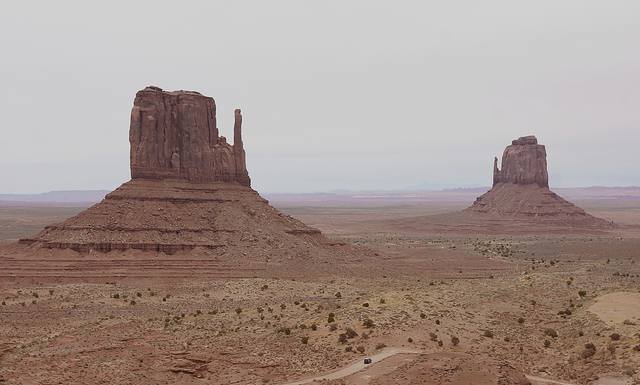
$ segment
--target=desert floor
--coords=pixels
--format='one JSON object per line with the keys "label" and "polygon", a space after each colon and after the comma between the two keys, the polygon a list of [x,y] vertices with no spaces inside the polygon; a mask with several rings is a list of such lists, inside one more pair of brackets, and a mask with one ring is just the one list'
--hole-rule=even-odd
{"label": "desert floor", "polygon": [[[465,207],[458,199],[404,204],[393,202],[317,202],[271,200],[282,210],[324,231],[328,236],[374,252],[375,257],[357,260],[346,270],[339,264],[316,276],[289,271],[288,276],[226,279],[115,279],[89,283],[74,281],[28,281],[5,277],[0,282],[0,384],[288,384],[315,379],[328,384],[505,384],[530,382],[543,384],[546,377],[570,384],[640,384],[640,200],[578,200],[589,212],[624,225],[609,232],[560,234],[550,232],[511,235],[446,231],[434,234],[432,228],[395,228],[393,220],[447,212]],[[0,239],[7,243],[79,211],[82,207],[0,206]],[[374,364],[361,369],[363,357],[373,357]]]}

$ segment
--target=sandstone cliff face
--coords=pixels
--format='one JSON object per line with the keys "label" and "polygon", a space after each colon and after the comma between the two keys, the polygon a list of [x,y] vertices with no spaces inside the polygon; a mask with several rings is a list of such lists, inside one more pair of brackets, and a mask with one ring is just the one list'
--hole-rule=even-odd
{"label": "sandstone cliff face", "polygon": [[250,187],[250,179],[247,171],[241,133],[242,116],[239,110],[235,110],[234,145],[227,143],[225,137],[219,135],[216,119],[216,107],[214,99],[191,91],[183,91],[167,92],[157,87],[147,87],[136,94],[132,110],[129,139],[131,147],[130,154],[131,177],[149,179],[180,179],[195,182],[236,182]]}
{"label": "sandstone cliff face", "polygon": [[535,136],[527,136],[513,140],[511,145],[506,148],[503,154],[502,161],[502,169],[498,169],[497,158],[494,159],[494,166],[493,187],[499,183],[511,183],[521,185],[536,184],[541,187],[548,187],[548,177],[545,145],[539,145]]}

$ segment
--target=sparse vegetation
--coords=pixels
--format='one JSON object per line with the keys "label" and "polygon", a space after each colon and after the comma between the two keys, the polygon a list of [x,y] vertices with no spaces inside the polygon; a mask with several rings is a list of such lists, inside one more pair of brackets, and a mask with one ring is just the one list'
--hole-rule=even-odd
{"label": "sparse vegetation", "polygon": [[592,343],[588,343],[586,344],[585,344],[584,348],[581,354],[581,357],[584,359],[591,357],[596,354],[596,348],[594,344]]}

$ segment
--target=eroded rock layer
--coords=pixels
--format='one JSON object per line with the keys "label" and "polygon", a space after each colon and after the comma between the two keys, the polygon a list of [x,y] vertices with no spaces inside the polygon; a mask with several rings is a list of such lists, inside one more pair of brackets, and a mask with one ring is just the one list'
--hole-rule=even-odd
{"label": "eroded rock layer", "polygon": [[493,186],[491,190],[476,199],[472,206],[464,210],[465,212],[500,218],[520,218],[530,220],[562,222],[572,226],[601,227],[611,226],[607,221],[591,216],[582,209],[562,198],[549,189],[546,153],[545,145],[539,145],[535,136],[526,136],[514,140],[510,146],[506,147],[502,157],[501,170],[498,166],[498,159],[494,158]]}
{"label": "eroded rock layer", "polygon": [[135,179],[124,184],[110,194],[101,202],[62,223],[48,226],[34,238],[20,240],[24,244],[35,244],[45,248],[66,248],[81,252],[135,249],[169,253],[197,248],[213,249],[272,244],[276,242],[307,243],[324,241],[319,231],[309,227],[297,220],[281,213],[272,207],[252,189],[238,184],[216,182],[196,184],[177,180],[153,180]]}

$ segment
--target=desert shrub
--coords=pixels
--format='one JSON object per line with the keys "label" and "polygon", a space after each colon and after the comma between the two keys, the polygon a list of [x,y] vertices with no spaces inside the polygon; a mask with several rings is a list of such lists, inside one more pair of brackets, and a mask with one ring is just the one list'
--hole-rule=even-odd
{"label": "desert shrub", "polygon": [[427,318],[426,317],[426,314],[423,312],[420,313],[420,318],[423,319]]}
{"label": "desert shrub", "polygon": [[331,312],[331,313],[328,314],[328,317],[327,322],[330,323],[334,323],[335,321],[335,314]]}
{"label": "desert shrub", "polygon": [[342,344],[346,344],[348,340],[346,333],[340,333],[338,337],[338,342]]}
{"label": "desert shrub", "polygon": [[356,350],[360,353],[364,353],[365,350],[364,346],[360,346],[362,345],[358,346],[357,345]]}
{"label": "desert shrub", "polygon": [[617,333],[613,333],[609,336],[612,341],[619,341],[621,337],[620,334]]}
{"label": "desert shrub", "polygon": [[440,320],[436,320],[435,323],[436,325],[440,325],[441,321],[440,323]]}
{"label": "desert shrub", "polygon": [[585,297],[587,293],[586,292],[585,290],[582,290],[578,291],[579,296],[581,297]]}
{"label": "desert shrub", "polygon": [[378,350],[382,349],[386,347],[386,344],[382,343],[378,343],[377,345],[376,343],[376,350]]}
{"label": "desert shrub", "polygon": [[[570,316],[572,313],[572,311],[568,309],[564,309],[566,310],[562,310],[558,312],[558,315],[563,315]],[[573,304],[572,305],[573,307]]]}
{"label": "desert shrub", "polygon": [[367,302],[366,302],[361,305],[364,307],[369,307],[369,303]]}
{"label": "desert shrub", "polygon": [[545,339],[544,343],[544,347],[547,348],[551,346],[551,342],[550,341]]}
{"label": "desert shrub", "polygon": [[130,305],[136,305],[136,301],[132,300],[130,301]]}
{"label": "desert shrub", "polygon": [[263,313],[264,311],[265,310],[261,307],[257,307],[257,309],[256,309],[259,314]]}
{"label": "desert shrub", "polygon": [[519,317],[517,321],[519,324],[523,324],[525,321],[526,320],[522,317]]}
{"label": "desert shrub", "polygon": [[291,333],[291,332],[290,328],[286,327],[281,327],[277,329],[277,332],[280,333],[287,335],[290,335]]}
{"label": "desert shrub", "polygon": [[36,298],[39,298],[39,294],[36,292],[32,292],[32,296]]}
{"label": "desert shrub", "polygon": [[142,293],[138,292],[137,291],[136,296],[140,298],[141,296],[142,298]]}
{"label": "desert shrub", "polygon": [[456,336],[451,336],[451,343],[453,346],[457,346],[458,345],[460,341],[458,337]]}
{"label": "desert shrub", "polygon": [[375,326],[375,325],[374,321],[369,318],[366,318],[363,322],[363,326],[367,328],[374,328]]}
{"label": "desert shrub", "polygon": [[115,299],[119,299],[120,297],[119,293],[114,293],[112,297]]}
{"label": "desert shrub", "polygon": [[6,302],[4,301],[2,301],[2,306],[6,306]]}
{"label": "desert shrub", "polygon": [[438,346],[441,347],[443,346],[443,341],[441,340],[438,341]]}
{"label": "desert shrub", "polygon": [[300,304],[300,302],[296,300],[295,302],[294,300],[294,305],[296,305],[296,306]]}
{"label": "desert shrub", "polygon": [[413,338],[411,337],[410,336],[407,340],[408,343],[413,343]]}
{"label": "desert shrub", "polygon": [[640,345],[637,345],[633,347],[633,350],[637,352],[640,352]]}
{"label": "desert shrub", "polygon": [[312,323],[310,327],[311,329],[311,330],[315,331],[317,330],[317,326],[314,322],[313,325]]}
{"label": "desert shrub", "polygon": [[235,313],[239,316],[242,312],[242,309],[239,307],[235,309]]}
{"label": "desert shrub", "polygon": [[299,328],[303,330],[307,329],[307,325],[303,323],[299,325]]}
{"label": "desert shrub", "polygon": [[49,289],[49,294],[50,296],[53,295],[54,291],[53,289]]}
{"label": "desert shrub", "polygon": [[343,297],[342,296],[341,291],[340,293],[339,291],[335,293],[335,297],[339,299]]}
{"label": "desert shrub", "polygon": [[553,338],[557,338],[558,336],[558,334],[556,330],[551,328],[546,328],[544,331],[544,333],[545,335]]}
{"label": "desert shrub", "polygon": [[282,303],[280,306],[281,310],[287,309],[286,308],[286,304]]}
{"label": "desert shrub", "polygon": [[333,323],[329,326],[330,331],[332,331],[332,332],[337,330],[337,324]]}
{"label": "desert shrub", "polygon": [[354,338],[358,336],[358,334],[355,330],[351,328],[347,328],[345,331],[345,333],[348,339],[350,339]]}
{"label": "desert shrub", "polygon": [[385,304],[386,302],[387,301],[383,298],[380,298],[379,304],[380,303],[381,304]]}
{"label": "desert shrub", "polygon": [[264,291],[268,289],[268,285],[266,284],[264,284],[261,288],[262,291]]}
{"label": "desert shrub", "polygon": [[595,354],[596,350],[596,348],[594,344],[592,343],[586,343],[583,350],[581,353],[581,357],[585,359],[591,357]]}
{"label": "desert shrub", "polygon": [[304,336],[302,337],[301,338],[301,342],[304,344],[308,344],[309,337],[308,336]]}
{"label": "desert shrub", "polygon": [[367,339],[369,338],[369,334],[365,332],[361,335],[362,340],[363,339]]}
{"label": "desert shrub", "polygon": [[435,342],[436,341],[438,340],[438,336],[435,333],[431,332],[429,333],[430,339],[430,340]]}
{"label": "desert shrub", "polygon": [[345,352],[351,352],[353,351],[353,347],[351,346],[346,346],[345,348]]}
{"label": "desert shrub", "polygon": [[485,337],[492,338],[494,337],[494,333],[490,330],[486,330],[483,332],[483,336]]}

